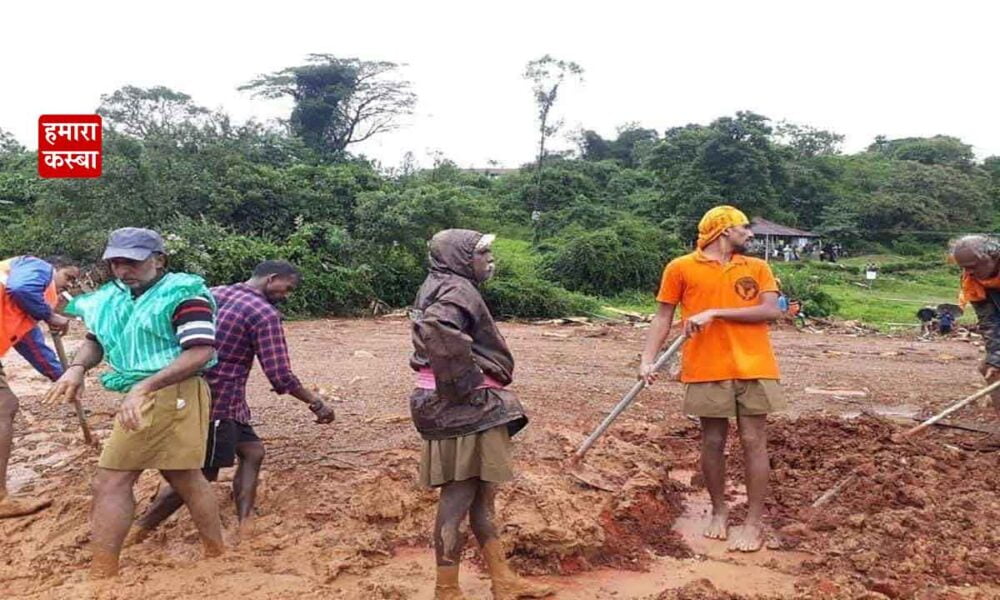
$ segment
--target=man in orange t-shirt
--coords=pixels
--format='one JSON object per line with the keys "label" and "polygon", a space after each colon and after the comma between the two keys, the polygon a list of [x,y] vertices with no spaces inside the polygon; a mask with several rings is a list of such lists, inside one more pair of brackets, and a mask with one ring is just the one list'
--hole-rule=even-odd
{"label": "man in orange t-shirt", "polygon": [[778,382],[779,372],[770,342],[768,322],[778,319],[782,314],[778,304],[778,287],[767,262],[743,255],[753,237],[746,215],[732,206],[718,206],[708,211],[699,223],[697,251],[671,261],[665,268],[657,300],[660,304],[644,346],[639,374],[650,385],[656,376],[652,365],[669,334],[676,306],[682,307],[684,333],[690,337],[685,346],[681,366],[681,381],[685,383],[684,413],[700,417],[702,428],[702,469],[714,510],[704,536],[723,540],[728,538],[728,509],[725,499],[725,449],[730,418],[736,418],[745,457],[748,504],[746,521],[734,534],[729,550],[750,552],[759,550],[763,543],[762,513],[769,480],[769,465],[766,444],[766,415],[785,408]]}
{"label": "man in orange t-shirt", "polygon": [[[951,246],[951,257],[962,269],[960,304],[971,303],[975,310],[980,328],[985,344],[985,357],[978,369],[988,382],[992,383],[1000,379],[1000,240],[985,235],[970,235],[959,238]],[[978,450],[992,450],[1000,448],[1000,436],[993,434]],[[1000,392],[993,392],[992,397],[992,405],[1000,418]]]}

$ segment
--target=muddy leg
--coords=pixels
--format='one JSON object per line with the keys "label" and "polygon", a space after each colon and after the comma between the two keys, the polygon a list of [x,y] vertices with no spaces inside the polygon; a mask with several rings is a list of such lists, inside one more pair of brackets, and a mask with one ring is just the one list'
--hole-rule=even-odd
{"label": "muddy leg", "polygon": [[164,470],[160,472],[183,500],[188,509],[201,537],[206,556],[218,556],[224,552],[221,521],[219,515],[216,499],[211,486],[200,470]]}
{"label": "muddy leg", "polygon": [[8,389],[4,383],[0,383],[0,504],[7,495],[6,483],[7,479],[7,468],[12,448],[13,424],[19,405],[17,397]]}
{"label": "muddy leg", "polygon": [[461,524],[469,512],[477,492],[479,483],[479,479],[451,482],[442,486],[439,501],[434,535],[437,566],[457,566],[460,561],[460,556],[465,544],[465,534],[461,530]]}
{"label": "muddy leg", "polygon": [[497,538],[497,532],[495,522],[495,497],[499,486],[495,483],[479,481],[475,497],[471,507],[469,515],[470,525],[478,543],[483,546],[489,541]]}
{"label": "muddy leg", "polygon": [[13,429],[14,421],[19,405],[18,399],[9,389],[3,381],[2,369],[0,369],[0,518],[8,518],[31,514],[40,510],[51,504],[49,500],[34,498],[9,498],[6,485],[7,479],[7,469],[12,447]]}
{"label": "muddy leg", "polygon": [[726,540],[728,533],[727,527],[728,509],[725,499],[725,475],[726,465],[725,452],[729,423],[727,418],[713,418],[701,417],[702,434],[701,466],[707,489],[712,503],[712,514],[710,522],[704,533],[705,537],[715,539]]}
{"label": "muddy leg", "polygon": [[540,598],[550,595],[553,591],[551,587],[533,583],[518,576],[509,566],[497,535],[495,519],[495,500],[498,484],[481,481],[470,511],[470,525],[481,547],[482,554],[491,578],[493,596],[495,600],[512,600],[522,598]]}
{"label": "muddy leg", "polygon": [[134,515],[135,502],[133,494],[133,487],[142,471],[120,471],[98,468],[93,485],[93,503],[91,517],[91,541],[92,557],[91,575],[95,578],[111,577],[117,575],[119,566],[119,558],[123,542],[131,525]]}
{"label": "muddy leg", "polygon": [[763,544],[763,530],[762,519],[764,504],[768,489],[769,475],[769,463],[766,444],[766,415],[738,416],[739,430],[746,468],[746,482],[748,501],[748,511],[746,521],[733,538],[729,546],[729,550],[751,552],[759,550]]}
{"label": "muddy leg", "polygon": [[[177,511],[183,505],[183,501],[179,494],[168,483],[160,488],[156,497],[144,515],[137,519],[130,536],[125,545],[130,546],[143,541],[164,521]],[[204,469],[203,473],[206,479],[211,482],[217,480],[219,469]]]}
{"label": "muddy leg", "polygon": [[236,447],[236,453],[238,457],[238,465],[233,482],[233,493],[236,504],[239,527],[239,536],[241,540],[249,536],[252,532],[254,509],[260,470],[265,456],[265,451],[263,443],[259,441],[238,443]]}

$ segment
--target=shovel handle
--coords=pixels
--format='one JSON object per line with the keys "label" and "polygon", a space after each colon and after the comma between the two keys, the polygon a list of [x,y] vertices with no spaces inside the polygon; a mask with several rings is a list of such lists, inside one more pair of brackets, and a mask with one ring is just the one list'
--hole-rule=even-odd
{"label": "shovel handle", "polygon": [[[84,440],[87,445],[93,445],[93,440],[91,432],[87,423],[83,408],[78,398],[73,398],[72,401],[82,432]],[[68,367],[68,362],[61,335],[53,333],[52,336],[53,344],[60,362],[64,370]]]}
{"label": "shovel handle", "polygon": [[909,430],[904,433],[904,437],[909,437],[921,431],[934,424],[976,400],[1000,388],[1000,380],[983,388],[964,399],[954,404]]}
{"label": "shovel handle", "polygon": [[[645,379],[639,379],[612,410],[602,422],[579,447],[572,458],[573,463],[578,463],[596,441],[624,411],[628,408],[635,398],[647,385]],[[682,334],[676,338],[670,346],[658,357],[653,366],[654,372],[660,370],[672,356],[676,354],[687,338]]]}

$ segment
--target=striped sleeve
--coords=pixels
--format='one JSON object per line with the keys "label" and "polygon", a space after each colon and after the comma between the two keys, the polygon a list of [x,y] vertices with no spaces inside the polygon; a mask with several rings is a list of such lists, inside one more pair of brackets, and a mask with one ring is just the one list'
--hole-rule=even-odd
{"label": "striped sleeve", "polygon": [[215,326],[212,306],[206,299],[198,297],[187,300],[181,303],[174,312],[172,322],[178,342],[182,349],[205,345],[215,346]]}

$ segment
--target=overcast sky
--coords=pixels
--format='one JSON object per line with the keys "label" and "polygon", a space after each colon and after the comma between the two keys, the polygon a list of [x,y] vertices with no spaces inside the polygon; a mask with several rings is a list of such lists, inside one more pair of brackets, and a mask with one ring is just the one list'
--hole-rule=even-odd
{"label": "overcast sky", "polygon": [[565,89],[557,109],[569,130],[583,126],[613,137],[616,126],[631,121],[659,130],[749,110],[846,134],[845,151],[860,151],[879,133],[891,137],[951,134],[973,145],[979,158],[1000,153],[1000,125],[998,95],[1000,2],[837,1],[824,3],[797,1],[579,2],[546,0],[491,2],[382,1],[336,2],[88,1],[5,2],[0,21],[0,125],[31,149],[37,147],[37,117],[44,113],[89,113],[97,107],[100,96],[125,85],[164,85],[191,95],[198,104],[223,110],[238,120],[286,117],[290,103],[253,98],[235,88],[258,75],[301,63],[309,52],[408,63],[402,75],[413,82],[419,104],[404,128],[354,148],[392,167],[410,150],[423,165],[436,150],[463,166],[485,166],[490,159],[511,167],[532,159],[535,143],[535,114],[529,84],[520,77],[526,62],[545,54],[578,62],[585,70],[585,83]]}

